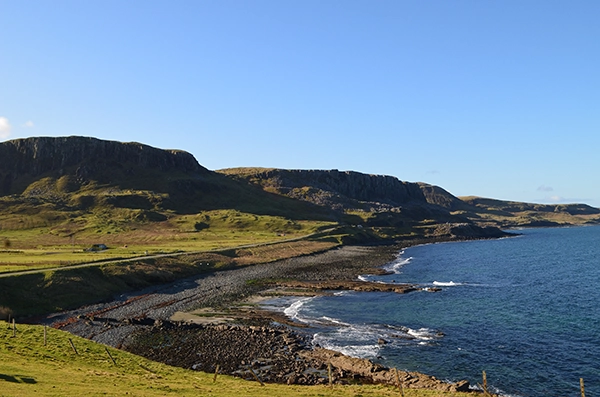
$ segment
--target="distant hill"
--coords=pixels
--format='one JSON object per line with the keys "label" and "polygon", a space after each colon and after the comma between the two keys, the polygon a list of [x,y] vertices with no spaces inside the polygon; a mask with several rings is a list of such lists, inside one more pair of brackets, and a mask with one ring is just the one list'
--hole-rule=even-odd
{"label": "distant hill", "polygon": [[553,206],[508,202],[470,197],[459,199],[440,187],[421,183],[408,183],[391,176],[370,175],[352,171],[324,170],[291,170],[256,168],[241,168],[212,171],[205,168],[188,152],[177,150],[164,150],[137,143],[126,143],[75,136],[71,137],[19,139],[0,143],[0,229],[69,224],[69,232],[86,229],[84,215],[90,213],[102,213],[104,218],[113,221],[124,219],[131,224],[138,222],[163,222],[176,216],[214,210],[233,210],[249,214],[276,216],[294,220],[331,221],[343,225],[367,227],[381,237],[392,238],[411,236],[461,233],[470,237],[493,235],[492,229],[480,230],[484,226],[501,227],[600,223],[600,210],[580,204]]}
{"label": "distant hill", "polygon": [[352,171],[326,170],[294,170],[255,168],[220,169],[219,172],[239,180],[247,181],[269,192],[332,209],[347,214],[352,214],[360,220],[370,226],[412,226],[428,219],[440,222],[469,222],[465,217],[452,215],[447,209],[429,202],[419,184],[401,181],[397,177],[381,175],[370,175]]}
{"label": "distant hill", "polygon": [[493,225],[504,228],[519,227],[554,226],[596,224],[600,223],[600,209],[584,204],[538,204],[508,201],[473,196],[463,197],[457,197],[437,186],[420,183],[421,188],[428,202],[446,208],[454,214],[463,216],[480,225]]}
{"label": "distant hill", "polygon": [[600,223],[600,209],[584,204],[538,204],[497,200],[493,199],[470,196],[459,198],[472,208],[468,211],[469,218],[483,224],[493,224],[505,227],[528,227],[596,224]]}
{"label": "distant hill", "polygon": [[473,197],[456,197],[441,187],[424,183],[415,183],[405,182],[391,176],[377,175],[369,175],[351,171],[325,170],[290,170],[259,168],[234,168],[217,171],[227,175],[247,181],[260,187],[266,191],[361,216],[369,226],[390,226],[428,224],[432,222],[443,223],[471,223],[481,226],[491,226],[503,228],[520,227],[579,225],[600,223],[600,209],[583,204],[548,205],[513,202]]}

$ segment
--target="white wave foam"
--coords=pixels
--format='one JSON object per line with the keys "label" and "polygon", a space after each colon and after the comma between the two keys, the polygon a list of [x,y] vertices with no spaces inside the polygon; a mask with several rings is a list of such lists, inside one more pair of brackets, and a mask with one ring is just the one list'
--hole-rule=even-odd
{"label": "white wave foam", "polygon": [[352,357],[365,358],[373,358],[377,357],[380,350],[379,345],[346,345],[348,346],[339,347],[331,346],[330,350],[338,351],[345,355]]}
{"label": "white wave foam", "polygon": [[440,338],[442,336],[439,332],[432,330],[428,328],[421,328],[417,330],[408,328],[406,332],[408,334],[416,339],[423,341],[427,341]]}
{"label": "white wave foam", "polygon": [[320,318],[332,324],[346,326],[351,326],[351,325],[342,321],[341,320],[325,316],[324,316]]}
{"label": "white wave foam", "polygon": [[332,294],[335,296],[345,296],[350,294],[350,291],[339,291]]}
{"label": "white wave foam", "polygon": [[311,322],[308,319],[300,317],[299,313],[303,305],[315,297],[309,297],[307,298],[303,298],[298,300],[294,302],[288,307],[284,310],[284,314],[290,318],[305,323]]}
{"label": "white wave foam", "polygon": [[401,257],[384,267],[385,270],[390,271],[396,274],[401,274],[402,272],[401,271],[402,267],[403,267],[409,263],[410,263],[413,258],[414,257],[403,258]]}
{"label": "white wave foam", "polygon": [[434,280],[433,285],[438,286],[456,286],[465,285],[462,283],[458,283],[451,281],[447,282],[443,282],[435,281]]}
{"label": "white wave foam", "polygon": [[[390,346],[394,349],[407,344],[428,345],[443,337],[442,332],[427,328],[412,329],[404,326],[384,324],[348,324],[336,319],[323,316],[319,320],[320,325],[326,325],[325,329],[313,335],[313,345],[318,345],[327,349],[337,351],[352,357],[372,359],[378,357],[386,346]],[[380,345],[381,339],[388,342]],[[322,320],[327,320],[330,324],[325,324]],[[313,324],[318,323],[313,320]]]}
{"label": "white wave foam", "polygon": [[367,282],[369,281],[369,278],[367,276],[359,275],[358,278],[360,281]]}
{"label": "white wave foam", "polygon": [[349,343],[344,343],[344,338],[340,339],[341,335],[336,332],[332,334],[327,333],[318,333],[313,336],[313,344],[331,350],[337,351],[347,356],[359,358],[376,358],[381,348],[377,343],[368,343],[357,340]]}

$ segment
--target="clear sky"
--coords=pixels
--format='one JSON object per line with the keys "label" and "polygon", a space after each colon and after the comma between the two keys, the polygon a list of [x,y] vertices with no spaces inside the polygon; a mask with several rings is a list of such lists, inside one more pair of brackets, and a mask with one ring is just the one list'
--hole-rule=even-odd
{"label": "clear sky", "polygon": [[600,208],[600,1],[560,0],[393,0],[194,0],[117,0],[0,0],[0,141],[33,136],[87,136],[189,151],[208,169],[250,166],[301,169],[335,169],[392,175],[406,181],[421,181],[441,186],[457,196],[474,195],[509,200],[546,203],[583,202]]}

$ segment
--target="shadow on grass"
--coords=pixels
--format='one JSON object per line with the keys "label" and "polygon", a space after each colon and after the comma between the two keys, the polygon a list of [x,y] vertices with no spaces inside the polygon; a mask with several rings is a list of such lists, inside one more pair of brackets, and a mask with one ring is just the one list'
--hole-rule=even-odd
{"label": "shadow on grass", "polygon": [[33,378],[21,375],[10,375],[0,374],[0,380],[16,383],[36,384],[38,382]]}

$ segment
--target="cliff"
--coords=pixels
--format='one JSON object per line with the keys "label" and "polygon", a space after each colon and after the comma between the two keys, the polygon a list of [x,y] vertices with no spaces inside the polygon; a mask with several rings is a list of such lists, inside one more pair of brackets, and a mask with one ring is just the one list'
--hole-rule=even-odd
{"label": "cliff", "polygon": [[382,175],[373,175],[350,171],[326,170],[294,170],[255,168],[237,168],[218,171],[231,177],[248,182],[269,192],[316,205],[322,208],[329,208],[341,214],[345,214],[345,221],[349,223],[357,223],[375,227],[407,228],[427,219],[442,222],[462,223],[469,222],[466,217],[452,215],[447,209],[435,204],[429,203],[418,183],[404,182],[395,177]]}
{"label": "cliff", "polygon": [[334,219],[330,209],[318,208],[307,203],[299,202],[268,193],[259,188],[207,169],[199,164],[191,153],[178,150],[165,150],[138,143],[125,143],[86,137],[73,136],[56,138],[42,137],[12,140],[0,144],[0,209],[6,213],[28,211],[35,213],[45,205],[62,214],[69,211],[110,210],[116,208],[150,211],[142,217],[163,220],[168,218],[170,212],[181,214],[193,214],[206,210],[233,209],[248,213],[283,216],[293,219]]}
{"label": "cliff", "polygon": [[418,184],[414,183],[404,182],[395,177],[382,175],[372,175],[351,171],[325,170],[294,170],[250,168],[222,169],[219,172],[245,179],[266,189],[295,198],[313,202],[320,205],[328,205],[339,209],[360,208],[365,207],[365,205],[379,207],[396,207],[408,204],[428,204]]}
{"label": "cliff", "polygon": [[208,175],[209,171],[200,165],[191,154],[183,151],[158,149],[138,143],[124,143],[87,137],[62,137],[58,138],[41,137],[7,141],[0,144],[0,195],[18,194],[23,193],[30,183],[45,177],[56,178],[71,176],[80,184],[94,180],[101,183],[119,183],[147,176],[152,173],[178,173],[202,175]]}

